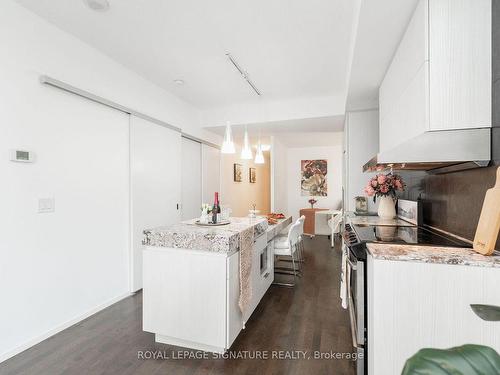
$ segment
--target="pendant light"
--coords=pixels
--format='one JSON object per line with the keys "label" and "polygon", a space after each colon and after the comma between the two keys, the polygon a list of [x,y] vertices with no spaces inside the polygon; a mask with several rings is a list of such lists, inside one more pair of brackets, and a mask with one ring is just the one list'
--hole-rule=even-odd
{"label": "pendant light", "polygon": [[227,120],[225,132],[224,139],[221,149],[221,153],[226,154],[234,154],[235,152],[235,148],[232,135],[230,122],[228,121]]}
{"label": "pendant light", "polygon": [[256,154],[254,162],[256,163],[254,164],[264,164],[265,162],[265,161],[262,149],[261,139],[260,134],[260,130],[259,133],[259,137]]}
{"label": "pendant light", "polygon": [[249,139],[248,135],[247,126],[245,125],[244,141],[242,150],[241,151],[241,159],[249,160],[253,159],[253,154],[249,143]]}

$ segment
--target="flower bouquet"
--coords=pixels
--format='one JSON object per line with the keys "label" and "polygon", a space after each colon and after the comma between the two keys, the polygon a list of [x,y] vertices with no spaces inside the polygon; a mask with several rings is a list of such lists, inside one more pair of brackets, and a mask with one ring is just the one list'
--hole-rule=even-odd
{"label": "flower bouquet", "polygon": [[376,198],[380,196],[380,200],[378,212],[379,216],[385,218],[393,218],[396,216],[395,209],[395,203],[398,191],[404,191],[406,186],[401,176],[396,174],[389,173],[387,174],[378,174],[369,180],[367,185],[364,190],[364,191],[368,196],[373,197],[373,201],[376,202]]}
{"label": "flower bouquet", "polygon": [[313,198],[312,198],[307,201],[311,204],[311,208],[314,208],[314,204],[317,203],[317,202],[318,201]]}

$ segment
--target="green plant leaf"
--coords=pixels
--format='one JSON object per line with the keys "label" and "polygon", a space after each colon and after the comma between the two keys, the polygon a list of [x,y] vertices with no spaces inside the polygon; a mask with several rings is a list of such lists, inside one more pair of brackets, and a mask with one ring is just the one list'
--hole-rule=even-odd
{"label": "green plant leaf", "polygon": [[477,304],[472,304],[470,305],[473,311],[482,319],[486,321],[500,321],[500,306],[487,305]]}
{"label": "green plant leaf", "polygon": [[409,359],[406,362],[402,375],[485,375],[498,375],[500,372],[500,356],[495,350],[489,347],[478,345],[467,344],[462,346],[448,349],[432,349],[428,348],[422,349]]}

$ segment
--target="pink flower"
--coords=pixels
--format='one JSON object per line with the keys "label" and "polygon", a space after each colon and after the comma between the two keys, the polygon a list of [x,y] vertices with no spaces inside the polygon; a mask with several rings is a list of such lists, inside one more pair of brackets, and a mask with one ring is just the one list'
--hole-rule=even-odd
{"label": "pink flower", "polygon": [[371,186],[375,188],[376,186],[377,188],[378,183],[376,179],[372,179],[374,180],[371,180]]}
{"label": "pink flower", "polygon": [[380,189],[381,193],[388,193],[389,189],[390,188],[386,185],[382,185]]}
{"label": "pink flower", "polygon": [[373,196],[375,194],[375,190],[370,185],[366,187],[365,188],[364,190],[365,192],[368,196]]}
{"label": "pink flower", "polygon": [[394,184],[397,189],[399,190],[403,190],[403,186],[400,180],[395,180]]}
{"label": "pink flower", "polygon": [[379,184],[384,184],[386,182],[387,178],[385,175],[381,174],[377,176],[377,180]]}

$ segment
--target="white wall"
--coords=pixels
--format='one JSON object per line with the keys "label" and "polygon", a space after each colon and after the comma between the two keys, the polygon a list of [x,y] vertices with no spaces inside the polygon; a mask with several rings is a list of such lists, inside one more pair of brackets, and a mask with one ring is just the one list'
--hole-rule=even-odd
{"label": "white wall", "polygon": [[342,133],[339,133],[336,143],[328,147],[287,148],[287,212],[295,218],[298,217],[300,209],[310,207],[308,200],[313,197],[305,196],[301,196],[300,179],[301,181],[301,160],[327,159],[328,163],[327,181],[328,183],[328,196],[324,197],[314,197],[318,201],[315,206],[318,208],[339,208],[342,198]]}
{"label": "white wall", "polygon": [[[231,208],[233,216],[237,216],[244,217],[248,215],[254,204],[261,214],[265,214],[269,213],[271,205],[270,161],[269,152],[264,152],[265,164],[255,164],[253,160],[244,160],[240,159],[241,147],[237,142],[235,145],[236,150],[236,154],[221,154],[221,204],[229,206]],[[234,163],[242,165],[242,182],[234,182]],[[250,183],[249,181],[249,168],[256,168],[256,183]],[[214,202],[212,198],[208,203]]]}
{"label": "white wall", "polygon": [[23,71],[26,77],[36,81],[40,74],[45,74],[125,106],[132,108],[180,128],[187,133],[214,143],[220,143],[221,137],[201,128],[201,112],[194,107],[138,75],[71,35],[61,30],[10,0],[2,0],[0,4],[0,40],[3,47],[0,51],[0,63],[3,71],[7,67],[19,71]]}
{"label": "white wall", "polygon": [[[345,131],[346,139],[346,169],[345,194],[346,200],[345,204],[346,210],[355,211],[355,206],[354,197],[366,195],[363,190],[373,173],[363,173],[362,166],[378,153],[379,137],[379,114],[377,110],[348,112],[346,116],[346,127]],[[373,199],[368,197],[369,211],[375,211],[377,206],[373,203]]]}
{"label": "white wall", "polygon": [[249,124],[302,119],[311,119],[334,116],[343,116],[345,112],[346,93],[342,92],[331,96],[313,97],[282,100],[273,100],[263,99],[259,97],[244,103],[238,103],[228,106],[206,109],[201,112],[202,124],[205,126],[219,126],[230,119],[232,124]]}
{"label": "white wall", "polygon": [[181,219],[186,220],[195,218],[200,216],[200,209],[202,202],[202,144],[196,141],[183,137],[182,136],[181,153],[181,165],[182,193],[181,191],[182,198]]}
{"label": "white wall", "polygon": [[202,144],[201,149],[202,147],[202,203],[213,203],[214,196],[214,192],[221,192],[221,155],[220,150],[214,147]]}
{"label": "white wall", "polygon": [[[9,0],[0,1],[0,157],[0,202],[2,209],[0,247],[0,282],[3,287],[4,304],[0,310],[0,361],[94,311],[126,295],[129,289],[129,171],[128,116],[124,114],[65,92],[39,84],[38,75],[46,74],[184,129],[188,133],[217,143],[218,136],[207,136],[199,127],[199,114],[195,109],[130,71],[70,35],[65,33]],[[27,149],[36,152],[37,160],[34,164],[19,164],[8,161],[8,150],[13,148]],[[37,198],[55,197],[55,213],[37,214]]]}
{"label": "white wall", "polygon": [[275,137],[272,137],[271,144],[272,145],[271,152],[271,212],[287,213],[288,209],[287,168],[287,156],[288,152],[286,146]]}

